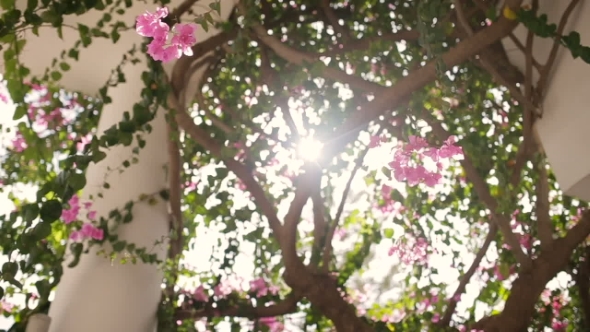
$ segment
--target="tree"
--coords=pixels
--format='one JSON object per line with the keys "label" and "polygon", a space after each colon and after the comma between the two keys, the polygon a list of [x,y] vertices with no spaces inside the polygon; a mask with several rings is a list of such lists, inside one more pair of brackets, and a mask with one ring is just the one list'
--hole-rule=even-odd
{"label": "tree", "polygon": [[[1,218],[0,245],[7,260],[2,267],[4,314],[15,319],[13,332],[51,316],[50,331],[147,331],[158,325],[158,331],[193,331],[198,328],[261,331],[463,331],[586,330],[590,324],[586,236],[590,233],[588,204],[563,195],[531,130],[542,86],[532,84],[535,54],[529,54],[525,73],[511,64],[500,41],[521,23],[537,38],[553,38],[575,55],[590,64],[590,52],[575,31],[569,34],[532,8],[519,8],[522,1],[508,0],[498,12],[495,1],[242,1],[238,3],[181,1],[169,4],[170,13],[150,17],[180,33],[185,22],[199,22],[196,44],[178,60],[162,63],[177,54],[160,54],[148,45],[153,34],[129,23],[147,7],[154,14],[156,5],[125,1],[4,1],[0,33],[4,49],[4,80],[15,109],[16,131],[2,162],[3,190],[8,191],[16,210]],[[439,281],[442,273],[436,260],[450,257],[460,281],[453,287]],[[192,266],[190,259],[206,251],[204,243],[216,231],[208,266]],[[75,43],[52,59],[49,51],[59,40],[50,38],[48,31]],[[571,276],[564,286],[548,288],[547,284],[562,272]],[[15,191],[22,184],[34,188],[36,194],[27,199]],[[465,296],[469,282],[483,284],[473,292],[472,304]],[[25,297],[22,306],[9,308],[7,303],[20,293]],[[387,266],[379,281],[365,274]],[[249,270],[236,271],[242,259],[248,259]]]}

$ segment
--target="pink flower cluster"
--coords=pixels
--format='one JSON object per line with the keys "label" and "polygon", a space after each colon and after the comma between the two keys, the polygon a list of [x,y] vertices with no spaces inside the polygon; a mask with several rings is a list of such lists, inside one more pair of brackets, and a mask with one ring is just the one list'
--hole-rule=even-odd
{"label": "pink flower cluster", "polygon": [[[541,296],[542,301],[545,306],[550,306],[551,308],[553,318],[552,321],[552,330],[558,332],[567,330],[568,325],[568,321],[561,318],[561,311],[567,303],[566,299],[561,295],[551,296],[551,292],[549,290],[545,290]],[[546,310],[546,307],[541,307],[539,311],[543,314]]]}
{"label": "pink flower cluster", "polygon": [[[147,53],[156,61],[168,62],[180,58],[183,54],[189,56],[193,56],[192,47],[197,41],[194,35],[197,27],[195,23],[179,23],[174,25],[171,31],[168,25],[161,21],[161,20],[169,15],[168,9],[166,7],[157,9],[155,13],[147,12],[137,17],[136,22],[136,32],[143,37],[149,37],[153,38],[152,42],[148,45]],[[173,36],[169,42],[170,31]]]}
{"label": "pink flower cluster", "polygon": [[[67,98],[60,98],[60,106],[55,106],[51,99],[52,95],[47,88],[36,84],[26,83],[32,89],[28,97],[27,105],[28,107],[27,114],[32,123],[32,128],[39,137],[46,135],[47,130],[51,130],[56,131],[71,123],[74,118],[74,112],[80,105],[76,99],[76,96]],[[18,153],[22,152],[29,146],[21,132],[17,132],[15,137],[12,142],[12,150]],[[70,116],[67,112],[71,112]]]}
{"label": "pink flower cluster", "polygon": [[74,231],[70,234],[70,239],[73,241],[78,242],[82,241],[86,239],[92,239],[100,241],[104,238],[104,231],[90,223],[83,223],[83,224],[80,230]]}
{"label": "pink flower cluster", "polygon": [[[81,206],[79,197],[75,194],[68,202],[70,208],[62,210],[62,218],[65,224],[70,224],[79,220],[80,211],[84,208],[87,213],[87,218],[91,221],[96,220],[96,211],[90,210],[92,203],[90,202],[84,202]],[[79,230],[75,230],[70,235],[70,239],[77,242],[89,239],[102,240],[104,237],[104,231],[89,222],[85,222]]]}
{"label": "pink flower cluster", "polygon": [[12,150],[17,153],[20,153],[24,151],[28,146],[28,145],[22,133],[18,132],[17,132],[14,139],[12,141]]}
{"label": "pink flower cluster", "polygon": [[387,185],[383,185],[381,189],[383,204],[379,205],[379,209],[384,213],[391,213],[395,215],[406,211],[406,208],[399,202],[394,201],[391,197],[392,192],[393,188]]}
{"label": "pink flower cluster", "polygon": [[390,248],[389,252],[389,256],[396,254],[401,261],[405,264],[423,263],[424,265],[427,261],[428,255],[429,254],[428,249],[429,245],[425,238],[419,238],[417,239],[405,239],[398,241]]}
{"label": "pink flower cluster", "polygon": [[250,288],[250,291],[255,293],[257,297],[262,297],[268,295],[269,293],[273,295],[274,295],[278,294],[279,288],[276,286],[272,285],[268,285],[264,278],[259,278],[249,282],[251,283],[249,284]]}
{"label": "pink flower cluster", "polygon": [[[397,181],[406,181],[411,186],[423,183],[428,186],[432,187],[439,183],[442,177],[438,172],[442,170],[443,166],[441,160],[453,157],[454,156],[463,154],[461,147],[455,146],[456,139],[453,135],[449,137],[440,148],[429,147],[425,139],[415,136],[410,136],[407,144],[396,150],[393,161],[388,164],[394,172],[394,176]],[[424,165],[415,163],[415,159],[422,160],[426,157],[428,157],[437,164],[437,172],[429,171]]]}
{"label": "pink flower cluster", "polygon": [[260,324],[268,326],[269,332],[281,332],[285,331],[285,328],[283,323],[279,321],[276,317],[263,317],[258,320]]}

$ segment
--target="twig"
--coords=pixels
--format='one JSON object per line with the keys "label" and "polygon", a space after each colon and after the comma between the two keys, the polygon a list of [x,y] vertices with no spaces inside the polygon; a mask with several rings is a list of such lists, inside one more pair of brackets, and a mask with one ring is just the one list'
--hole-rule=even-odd
{"label": "twig", "polygon": [[547,83],[553,64],[556,59],[558,50],[560,45],[560,39],[562,35],[570,15],[581,0],[571,0],[568,6],[564,12],[560,20],[552,48],[549,55],[548,59],[546,63],[543,67],[540,73],[540,77],[537,84],[537,89],[540,96],[544,95]]}
{"label": "twig", "polygon": [[[520,103],[527,106],[532,110],[537,109],[528,98],[525,97],[514,83],[507,80],[496,68],[488,58],[485,49],[479,55],[479,61],[482,67],[491,74],[496,82],[506,87],[514,98]],[[462,7],[460,0],[453,0],[457,16],[457,18],[462,27],[466,32],[468,36],[472,37],[474,35],[474,31],[470,24]]]}
{"label": "twig", "polygon": [[234,173],[244,184],[256,202],[262,213],[267,219],[275,237],[280,244],[281,241],[282,225],[277,215],[274,204],[272,204],[263,189],[246,166],[230,157],[226,158],[222,158],[222,149],[221,145],[211,138],[207,132],[196,125],[193,120],[186,111],[183,110],[176,113],[176,120],[180,127],[194,140],[205,148],[210,151],[212,155],[224,162],[228,169]]}
{"label": "twig", "polygon": [[[283,43],[278,39],[270,35],[266,32],[265,28],[258,24],[253,24],[252,28],[261,42],[268,46],[271,49],[280,57],[293,64],[301,66],[304,65],[308,66],[319,62],[319,55],[315,54],[314,55],[303,52],[293,48]],[[386,88],[379,84],[365,80],[361,77],[347,74],[345,71],[331,67],[325,66],[322,70],[323,75],[327,78],[335,80],[339,82],[348,84],[352,88],[358,89],[371,92],[382,90]],[[246,13],[245,5],[241,2],[238,7],[242,13]]]}
{"label": "twig", "polygon": [[[346,202],[348,196],[351,189],[352,183],[356,175],[362,166],[364,162],[364,160],[370,149],[367,145],[364,151],[360,154],[355,163],[355,165],[347,182],[340,201],[336,214],[334,218],[329,226],[324,242],[324,248],[322,260],[322,270],[327,271],[329,267],[329,263],[331,258],[332,252],[332,241],[336,230],[339,224]],[[383,127],[377,132],[380,133]]]}
{"label": "twig", "polygon": [[539,162],[537,166],[539,178],[535,186],[536,196],[536,203],[537,231],[542,250],[549,250],[552,248],[553,240],[553,235],[554,229],[551,221],[549,199],[549,187],[547,169],[544,160]]}
{"label": "twig", "polygon": [[477,253],[475,258],[466,273],[461,277],[460,282],[452,297],[449,301],[448,305],[439,323],[440,327],[447,327],[449,324],[457,306],[458,302],[457,297],[464,293],[467,285],[479,266],[482,260],[485,256],[491,244],[495,238],[498,232],[498,227],[494,224],[490,222],[490,228],[487,236],[482,246]]}
{"label": "twig", "polygon": [[322,240],[325,236],[327,231],[327,224],[325,216],[325,204],[323,199],[321,195],[321,182],[318,181],[312,191],[311,197],[313,205],[314,234],[314,238],[312,258],[315,252],[318,256],[322,249]]}
{"label": "twig", "polygon": [[330,5],[330,0],[321,0],[319,5],[322,10],[328,21],[331,25],[335,32],[339,33],[342,37],[345,43],[349,42],[351,38],[350,31],[346,27],[339,25],[339,18],[335,14]]}
{"label": "twig", "polygon": [[[520,50],[524,53],[526,53],[526,49],[525,47],[519,39],[512,33],[511,32],[508,36],[513,42],[517,47]],[[533,57],[532,60],[533,66],[540,72],[543,66]]]}
{"label": "twig", "polygon": [[[517,238],[510,226],[510,221],[505,215],[498,213],[498,205],[497,201],[491,194],[488,185],[478,173],[469,156],[465,154],[461,164],[468,178],[471,182],[479,199],[483,202],[490,211],[493,222],[496,223],[505,240],[506,244],[508,244],[516,259],[524,270],[528,270],[531,266],[532,261],[523,251]],[[423,112],[426,121],[432,128],[433,133],[441,140],[446,140],[450,135],[442,126],[439,121],[428,112]]]}

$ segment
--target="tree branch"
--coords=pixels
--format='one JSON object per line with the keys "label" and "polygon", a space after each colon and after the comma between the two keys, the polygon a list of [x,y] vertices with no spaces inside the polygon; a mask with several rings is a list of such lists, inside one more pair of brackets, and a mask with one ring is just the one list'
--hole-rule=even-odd
{"label": "tree branch", "polygon": [[[175,261],[182,252],[184,245],[183,233],[184,227],[183,218],[181,208],[181,176],[182,172],[180,150],[178,143],[179,136],[177,126],[173,117],[170,116],[167,124],[168,138],[169,170],[168,168],[169,192],[169,203],[171,214],[171,219],[170,230],[174,232],[175,237],[170,240],[170,248],[168,254],[168,258]],[[170,111],[170,115],[174,113],[179,105],[172,104],[176,106]]]}
{"label": "tree branch", "polygon": [[[327,272],[332,254],[332,243],[335,232],[338,227],[346,202],[346,200],[350,192],[352,183],[356,175],[362,166],[365,158],[371,148],[367,146],[361,154],[357,158],[354,166],[343,192],[336,214],[329,227],[324,241],[322,270]],[[381,127],[377,134],[380,134],[384,127]]]}
{"label": "tree branch", "polygon": [[[494,80],[508,89],[513,97],[521,104],[529,106],[531,110],[538,109],[531,102],[529,99],[525,98],[516,85],[507,79],[498,71],[489,57],[487,50],[483,50],[479,55],[479,63],[487,72],[491,74]],[[460,0],[454,0],[454,4],[457,15],[458,21],[469,37],[474,36],[474,31],[470,24],[462,7]]]}
{"label": "tree branch", "polygon": [[537,231],[539,239],[541,243],[541,250],[548,250],[552,247],[554,230],[550,214],[549,191],[549,187],[548,176],[545,162],[544,160],[539,162],[537,166],[539,179],[538,180],[535,187],[536,195],[536,205],[535,203],[537,222]]}
{"label": "tree branch", "polygon": [[590,211],[585,211],[581,219],[565,236],[554,241],[552,249],[542,252],[533,264],[533,268],[528,271],[522,271],[514,282],[508,298],[501,314],[495,316],[487,317],[469,328],[475,329],[483,329],[487,332],[518,332],[525,331],[535,310],[535,305],[540,295],[545,288],[547,283],[566,267],[574,249],[587,238],[590,233]]}
{"label": "tree branch", "polygon": [[[268,35],[265,28],[258,24],[253,24],[252,28],[259,39],[279,56],[290,63],[301,66],[309,66],[320,62],[319,55],[313,55],[295,49],[283,43],[278,39],[270,35]],[[385,89],[386,88],[376,83],[365,80],[361,77],[348,74],[342,70],[325,66],[322,70],[323,75],[327,78],[348,84],[352,88],[373,92]],[[238,7],[242,13],[246,13],[245,5],[241,2]]]}
{"label": "tree branch", "polygon": [[490,223],[488,234],[482,246],[477,253],[475,258],[466,273],[461,277],[460,282],[452,297],[449,301],[449,303],[439,323],[440,326],[444,328],[449,326],[452,316],[454,313],[459,300],[456,298],[464,293],[467,285],[479,266],[482,260],[485,256],[491,244],[494,240],[498,232],[498,228],[495,223]]}
{"label": "tree branch", "polygon": [[311,197],[313,205],[314,233],[313,251],[317,255],[321,255],[322,247],[322,242],[325,238],[328,230],[328,225],[326,221],[325,214],[325,204],[321,194],[321,183],[322,182],[318,181],[312,191]]}
{"label": "tree branch", "polygon": [[221,310],[217,308],[208,307],[200,310],[190,310],[184,309],[178,310],[175,314],[175,319],[180,320],[192,319],[197,320],[206,317],[241,317],[253,319],[259,318],[280,316],[292,313],[297,310],[297,304],[301,298],[292,294],[278,303],[266,307],[260,306],[247,306],[245,305],[232,307]]}
{"label": "tree branch", "polygon": [[283,252],[284,261],[286,266],[293,269],[301,263],[296,251],[297,233],[297,227],[301,217],[302,210],[310,197],[317,182],[321,181],[321,170],[314,165],[306,164],[306,172],[298,177],[296,184],[295,196],[285,217],[284,224],[284,240],[281,244],[281,248]]}
{"label": "tree branch", "polygon": [[350,31],[345,27],[339,24],[339,18],[335,14],[330,5],[331,0],[321,0],[319,5],[322,10],[328,21],[331,25],[335,32],[340,34],[345,43],[348,43],[351,39]]}
{"label": "tree branch", "polygon": [[[414,91],[436,79],[436,63],[437,59],[401,78],[392,87],[383,89],[375,94],[375,98],[362,107],[364,112],[356,112],[339,128],[330,136],[335,137],[329,144],[329,148],[334,155],[344,146],[367,124],[376,119],[386,111],[397,107],[409,98]],[[441,57],[445,64],[450,68],[463,62],[493,43],[506,36],[518,25],[517,21],[507,19],[503,17],[489,27],[483,29],[451,49]],[[519,8],[522,0],[507,0],[505,5],[515,10]]]}
{"label": "tree branch", "polygon": [[590,327],[590,260],[590,248],[586,247],[584,251],[585,255],[581,258],[577,267],[577,273],[574,275],[571,277],[575,280],[582,306],[584,321],[586,328]]}
{"label": "tree branch", "polygon": [[573,11],[580,1],[581,0],[571,0],[568,6],[564,12],[561,18],[556,32],[556,36],[546,64],[542,68],[537,85],[537,90],[540,96],[543,96],[547,87],[547,82],[549,78],[553,64],[556,59],[558,50],[560,46],[560,38],[564,30],[568,20]]}
{"label": "tree branch", "polygon": [[263,189],[254,177],[248,168],[243,164],[230,158],[222,158],[222,148],[215,140],[211,138],[207,132],[197,126],[192,118],[185,110],[176,112],[176,120],[180,127],[194,140],[205,148],[210,151],[213,156],[223,161],[227,168],[231,171],[245,184],[247,189],[250,193],[263,214],[267,219],[275,237],[280,244],[281,241],[282,226],[278,217],[274,206],[266,195]]}
{"label": "tree branch", "polygon": [[[524,270],[530,268],[531,264],[531,260],[524,252],[521,247],[518,239],[513,232],[508,218],[502,214],[498,213],[498,205],[497,201],[490,193],[488,185],[479,174],[471,161],[469,156],[465,154],[461,164],[468,178],[472,183],[476,193],[479,198],[490,211],[493,222],[496,223],[506,242],[515,256],[516,259]],[[450,135],[442,126],[439,121],[428,112],[423,112],[426,121],[432,128],[433,133],[441,140],[446,140]]]}

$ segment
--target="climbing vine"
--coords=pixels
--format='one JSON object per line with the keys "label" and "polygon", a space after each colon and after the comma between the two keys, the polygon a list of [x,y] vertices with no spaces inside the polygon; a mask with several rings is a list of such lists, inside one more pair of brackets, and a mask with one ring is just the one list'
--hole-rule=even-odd
{"label": "climbing vine", "polygon": [[[472,41],[522,23],[538,37],[557,38],[574,56],[590,63],[589,52],[576,31],[562,36],[548,18],[530,10],[505,7],[501,16],[495,7],[481,8],[481,2],[467,1],[461,13],[456,1],[240,1],[228,18],[221,17],[224,2],[199,3],[159,1],[132,23],[125,19],[138,3],[129,0],[29,1],[25,3],[3,0],[0,21],[0,44],[3,54],[4,103],[14,106],[13,125],[4,125],[0,171],[1,189],[15,208],[0,217],[0,247],[5,258],[1,271],[2,313],[15,322],[9,331],[24,331],[30,316],[48,311],[65,269],[75,268],[86,255],[100,255],[114,264],[154,264],[165,273],[158,313],[158,331],[200,331],[220,329],[259,331],[389,331],[452,330],[519,331],[521,326],[560,331],[580,331],[588,328],[585,280],[587,204],[563,195],[540,150],[521,160],[525,109],[507,86],[500,86],[488,70],[467,59],[489,51],[505,34],[482,46]],[[166,117],[168,151],[162,151],[168,188],[142,194],[105,212],[96,203],[113,193],[111,176],[130,172],[140,164],[157,116]],[[127,46],[105,84],[92,95],[86,95],[63,83],[82,53],[103,39],[114,45],[129,33],[145,37],[141,44]],[[75,29],[80,37],[71,48],[63,50],[46,71],[33,73],[23,60],[30,34],[38,35],[49,26],[63,39],[65,29]],[[144,247],[126,240],[118,231],[135,220],[138,208],[166,203],[171,210],[169,234]],[[126,77],[125,68],[142,65],[141,91],[134,106],[120,112],[120,119],[108,128],[99,120],[106,107],[116,103],[114,91],[137,77]],[[117,166],[105,167],[99,190],[88,196],[87,169],[104,164],[116,151],[128,152]],[[71,18],[100,11],[96,24],[70,24]],[[511,310],[530,297],[528,312],[513,320]],[[193,91],[188,89],[191,73],[201,71],[204,78]],[[208,256],[207,267],[193,266],[194,252]],[[539,285],[539,294],[521,292],[526,283]],[[566,285],[546,286],[559,272]],[[556,264],[547,246],[566,258]],[[199,31],[212,31],[214,36],[199,41]],[[168,246],[165,259],[155,253],[160,246]],[[460,15],[470,16],[461,25]],[[459,60],[448,54],[464,54]],[[470,281],[477,289],[465,289]]]}

